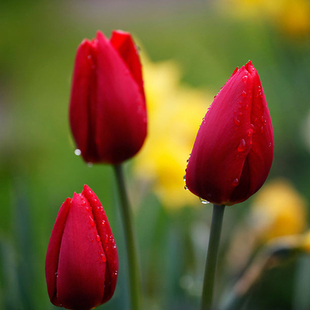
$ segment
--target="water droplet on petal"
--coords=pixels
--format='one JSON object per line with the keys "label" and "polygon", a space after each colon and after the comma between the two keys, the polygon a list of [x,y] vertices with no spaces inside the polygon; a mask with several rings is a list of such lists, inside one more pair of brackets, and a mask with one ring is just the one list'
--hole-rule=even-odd
{"label": "water droplet on petal", "polygon": [[183,181],[186,181],[186,175],[183,176]]}
{"label": "water droplet on petal", "polygon": [[264,132],[264,128],[265,127],[261,126],[260,131],[262,134]]}
{"label": "water droplet on petal", "polygon": [[206,200],[202,198],[199,198],[202,204],[209,204],[209,201]]}
{"label": "water droplet on petal", "polygon": [[252,130],[253,128],[253,133],[256,133],[256,129],[254,125],[255,124],[251,124]]}
{"label": "water droplet on petal", "polygon": [[238,127],[240,125],[241,121],[236,117],[234,117],[234,122]]}
{"label": "water droplet on petal", "polygon": [[99,243],[100,240],[100,237],[97,233],[96,239]]}
{"label": "water droplet on petal", "polygon": [[96,226],[95,225],[95,222],[91,215],[89,215],[89,220],[92,227]]}
{"label": "water droplet on petal", "polygon": [[233,180],[232,185],[233,186],[235,187],[236,186],[239,184],[239,179],[237,178]]}
{"label": "water droplet on petal", "polygon": [[248,76],[246,76],[246,75],[242,77],[242,81],[245,83],[247,82]]}
{"label": "water droplet on petal", "polygon": [[102,225],[105,225],[105,220],[102,220]]}
{"label": "water droplet on petal", "polygon": [[101,254],[102,260],[103,262],[107,262],[105,261],[107,260],[105,255],[103,254]]}
{"label": "water droplet on petal", "polygon": [[81,154],[81,150],[79,149],[75,149],[74,153],[76,154],[74,155],[80,156]]}
{"label": "water droplet on petal", "polygon": [[105,243],[109,242],[108,241],[108,237],[109,239],[108,234],[106,234],[105,237]]}
{"label": "water droplet on petal", "polygon": [[241,152],[245,151],[246,147],[246,143],[244,139],[241,139],[241,140],[237,149],[240,153]]}
{"label": "water droplet on petal", "polygon": [[247,95],[247,92],[244,90],[241,95],[244,97],[248,96]]}
{"label": "water droplet on petal", "polygon": [[250,105],[246,104],[245,109],[248,110],[249,106]]}
{"label": "water droplet on petal", "polygon": [[188,188],[186,184],[184,187],[185,190],[188,190]]}

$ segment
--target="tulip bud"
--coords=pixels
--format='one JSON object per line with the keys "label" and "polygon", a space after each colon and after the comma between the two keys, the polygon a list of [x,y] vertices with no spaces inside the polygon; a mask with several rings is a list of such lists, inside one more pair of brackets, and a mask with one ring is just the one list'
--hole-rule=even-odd
{"label": "tulip bud", "polygon": [[67,198],[60,208],[51,236],[48,247],[47,252],[45,269],[48,293],[51,301],[54,305],[76,310],[88,310],[108,301],[112,296],[114,292],[117,280],[118,270],[118,254],[114,238],[104,210],[99,200],[92,190],[86,184],[81,194],[74,193],[73,198]]}
{"label": "tulip bud", "polygon": [[274,142],[272,124],[267,104],[258,73],[250,61],[240,69],[237,68],[221,90],[215,98],[199,129],[187,167],[186,174],[186,186],[191,192],[205,200],[217,204],[232,205],[245,200],[258,191],[265,181],[269,173],[273,158]]}
{"label": "tulip bud", "polygon": [[72,86],[69,114],[71,130],[77,146],[84,160],[88,163],[97,163],[118,164],[134,156],[141,148],[146,137],[147,129],[147,117],[141,65],[138,52],[130,34],[119,31],[114,31],[109,41],[99,30],[96,38],[90,41],[86,39],[79,45],[76,56]]}

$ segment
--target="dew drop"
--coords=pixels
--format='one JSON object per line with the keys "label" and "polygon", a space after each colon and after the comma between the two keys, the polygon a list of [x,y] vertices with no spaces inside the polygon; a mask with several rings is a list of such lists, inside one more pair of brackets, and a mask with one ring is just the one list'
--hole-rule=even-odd
{"label": "dew drop", "polygon": [[95,222],[93,218],[91,217],[93,216],[89,216],[89,220],[92,227],[96,226],[95,225]]}
{"label": "dew drop", "polygon": [[186,181],[186,175],[183,176],[183,181]]}
{"label": "dew drop", "polygon": [[233,186],[235,187],[236,186],[239,184],[239,179],[237,178],[233,180],[232,185]]}
{"label": "dew drop", "polygon": [[264,122],[265,120],[263,114],[261,117],[261,121]]}
{"label": "dew drop", "polygon": [[248,96],[247,95],[247,92],[244,90],[241,95],[244,97]]}
{"label": "dew drop", "polygon": [[254,125],[255,124],[251,124],[252,130],[253,128],[253,133],[256,133],[256,129]]}
{"label": "dew drop", "polygon": [[108,241],[108,237],[109,239],[108,234],[106,234],[105,237],[105,243],[109,242]]}
{"label": "dew drop", "polygon": [[105,255],[103,254],[101,254],[102,261],[105,262],[107,261],[105,260],[107,260]]}
{"label": "dew drop", "polygon": [[269,149],[270,148],[272,144],[271,141],[268,145]]}
{"label": "dew drop", "polygon": [[81,150],[79,149],[75,149],[74,153],[76,154],[74,155],[80,156],[81,154]]}
{"label": "dew drop", "polygon": [[246,75],[242,77],[242,81],[245,83],[247,82],[248,76],[246,76]]}
{"label": "dew drop", "polygon": [[100,237],[97,233],[96,239],[99,243],[100,240]]}
{"label": "dew drop", "polygon": [[105,225],[105,220],[102,220],[102,225]]}
{"label": "dew drop", "polygon": [[244,114],[241,112],[239,112],[238,115],[241,116]]}
{"label": "dew drop", "polygon": [[236,117],[234,117],[234,122],[238,127],[240,125],[241,121]]}
{"label": "dew drop", "polygon": [[209,201],[206,200],[202,198],[199,198],[202,204],[209,204]]}
{"label": "dew drop", "polygon": [[246,143],[244,139],[241,139],[241,140],[237,149],[239,151],[237,152],[241,152],[245,151],[246,147]]}
{"label": "dew drop", "polygon": [[249,106],[247,103],[245,106],[246,111],[247,109],[248,111]]}
{"label": "dew drop", "polygon": [[261,126],[260,131],[262,134],[264,132],[264,128],[265,127]]}
{"label": "dew drop", "polygon": [[185,190],[188,190],[188,188],[186,184],[184,187]]}

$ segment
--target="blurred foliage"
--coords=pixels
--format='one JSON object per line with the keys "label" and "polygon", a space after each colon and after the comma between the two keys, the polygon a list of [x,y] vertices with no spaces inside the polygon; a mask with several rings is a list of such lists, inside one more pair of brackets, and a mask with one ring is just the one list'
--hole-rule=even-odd
{"label": "blurred foliage", "polygon": [[[182,72],[176,82],[183,86],[173,90],[180,93],[172,96],[177,100],[184,85],[193,90],[198,89],[212,96],[216,94],[237,66],[241,66],[251,59],[261,78],[273,122],[275,137],[275,157],[269,180],[278,177],[287,178],[308,202],[310,198],[309,122],[310,74],[310,31],[306,21],[302,32],[285,30],[289,27],[277,22],[276,17],[263,10],[257,15],[245,18],[226,10],[226,1],[209,2],[195,1],[188,2],[114,1],[57,1],[35,0],[25,2],[2,0],[0,4],[0,27],[3,31],[0,42],[0,242],[0,309],[55,309],[49,301],[45,286],[44,265],[47,244],[59,208],[66,197],[71,197],[74,191],[80,192],[85,182],[97,193],[108,215],[120,253],[119,281],[114,298],[100,309],[128,309],[127,302],[125,254],[112,172],[109,166],[88,166],[75,154],[68,124],[68,105],[71,77],[76,48],[84,37],[93,38],[98,28],[108,36],[113,28],[132,32],[141,44],[143,53],[148,54],[154,68],[171,59]],[[201,287],[211,210],[196,199],[197,208],[186,207],[173,210],[163,207],[167,204],[149,188],[131,178],[131,163],[126,166],[135,213],[141,258],[146,309],[197,309]],[[291,309],[295,284],[293,280],[296,262],[269,272],[244,309]],[[248,213],[251,200],[227,209],[224,222],[223,243],[218,275],[224,275],[225,253],[229,247],[232,233]],[[293,24],[301,21],[301,14],[308,14],[308,8],[301,10],[296,7],[296,2],[308,6],[309,1],[291,1],[285,3],[295,2],[296,19],[282,19]],[[174,117],[170,120],[165,118],[165,123],[178,121]],[[208,98],[205,103],[205,113],[210,102]],[[222,285],[220,283],[216,294],[220,295]],[[158,85],[158,92],[166,87]],[[155,95],[149,100],[156,101]]]}

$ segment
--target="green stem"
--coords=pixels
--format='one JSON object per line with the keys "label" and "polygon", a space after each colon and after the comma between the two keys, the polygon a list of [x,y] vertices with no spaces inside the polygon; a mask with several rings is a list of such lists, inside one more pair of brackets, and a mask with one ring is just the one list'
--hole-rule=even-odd
{"label": "green stem", "polygon": [[133,220],[131,212],[127,193],[124,178],[123,170],[121,164],[119,165],[113,165],[115,173],[120,201],[121,215],[124,232],[125,243],[126,245],[128,263],[129,275],[129,287],[131,302],[131,310],[140,310],[140,298],[141,284],[139,266],[138,261],[136,240],[134,235]]}
{"label": "green stem", "polygon": [[212,308],[213,296],[215,276],[216,270],[217,260],[219,249],[220,240],[223,218],[224,213],[225,205],[218,205],[214,204],[213,209],[212,221],[211,226],[208,249],[206,262],[204,279],[202,296],[201,301],[201,310],[211,310]]}

